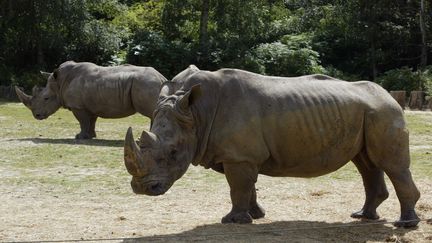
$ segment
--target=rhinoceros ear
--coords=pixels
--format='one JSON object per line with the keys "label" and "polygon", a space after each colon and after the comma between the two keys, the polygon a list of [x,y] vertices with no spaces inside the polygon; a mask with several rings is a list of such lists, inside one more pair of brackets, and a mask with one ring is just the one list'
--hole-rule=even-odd
{"label": "rhinoceros ear", "polygon": [[159,96],[160,100],[162,98],[164,98],[174,93],[177,84],[176,83],[171,81],[168,81],[164,83],[163,84],[160,91]]}
{"label": "rhinoceros ear", "polygon": [[55,80],[56,78],[57,80],[59,71],[60,70],[56,69],[53,71],[53,76]]}
{"label": "rhinoceros ear", "polygon": [[191,66],[190,64],[188,68],[193,71],[196,72],[196,71],[200,71],[200,69],[194,65],[192,63]]}
{"label": "rhinoceros ear", "polygon": [[48,79],[49,77],[52,73],[44,72],[45,71],[40,71],[40,74],[44,77]]}
{"label": "rhinoceros ear", "polygon": [[20,89],[16,86],[14,87],[17,95],[19,99],[26,107],[30,108],[31,104],[31,99],[32,97],[26,94]]}
{"label": "rhinoceros ear", "polygon": [[190,90],[186,92],[182,98],[178,101],[179,106],[182,110],[187,111],[191,105],[195,103],[197,99],[198,99],[201,97],[202,93],[201,88],[201,84],[196,84],[198,85],[194,85]]}

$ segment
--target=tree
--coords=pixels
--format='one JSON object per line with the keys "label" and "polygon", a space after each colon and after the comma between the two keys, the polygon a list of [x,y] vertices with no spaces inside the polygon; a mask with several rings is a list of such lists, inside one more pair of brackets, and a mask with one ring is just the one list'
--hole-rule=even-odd
{"label": "tree", "polygon": [[[121,41],[122,31],[111,24],[112,12],[116,5],[117,1],[94,1],[90,2],[83,0],[61,0],[57,1],[39,0],[10,0],[1,2],[2,6],[1,14],[8,17],[0,19],[0,80],[2,84],[8,84],[12,82],[25,84],[29,86],[38,81],[38,70],[52,70],[66,60],[89,61],[101,64],[108,64],[111,60],[113,55],[119,50]],[[111,4],[109,7],[103,4]]]}
{"label": "tree", "polygon": [[208,25],[209,13],[209,6],[210,0],[202,0],[201,15],[200,21],[199,40],[199,45],[198,62],[202,64],[202,68],[206,68],[208,63],[209,55],[208,49],[209,47]]}
{"label": "tree", "polygon": [[421,34],[421,54],[420,69],[424,69],[426,67],[427,63],[427,44],[426,40],[427,36],[426,32],[425,15],[425,4],[424,0],[421,0],[420,6],[419,19],[419,23]]}

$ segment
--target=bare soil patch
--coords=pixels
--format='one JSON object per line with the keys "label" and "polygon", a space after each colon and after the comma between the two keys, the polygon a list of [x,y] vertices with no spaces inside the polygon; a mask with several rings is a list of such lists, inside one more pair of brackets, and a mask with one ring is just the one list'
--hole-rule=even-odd
{"label": "bare soil patch", "polygon": [[[152,197],[133,195],[128,184],[128,178],[118,182],[118,190],[114,191],[87,185],[73,193],[65,193],[55,187],[41,184],[20,186],[8,185],[0,185],[0,191],[2,196],[0,234],[1,241],[20,241],[81,240],[127,242],[153,241],[168,242],[210,241],[245,242],[255,241],[292,242],[428,242],[432,236],[432,225],[425,220],[432,218],[432,198],[430,194],[432,182],[428,180],[416,181],[423,195],[417,206],[418,215],[424,220],[416,229],[401,229],[393,227],[389,222],[396,220],[399,215],[399,205],[393,189],[390,185],[391,197],[380,206],[379,211],[383,221],[363,222],[349,218],[349,214],[363,206],[363,188],[359,177],[349,181],[325,178],[305,179],[260,177],[258,187],[259,200],[267,211],[266,218],[255,221],[254,225],[221,225],[220,218],[230,210],[229,190],[222,176],[210,182],[197,181],[195,186],[184,184],[174,185],[167,194],[157,197]],[[201,168],[193,167],[182,180],[188,180],[204,173],[212,173]]]}
{"label": "bare soil patch", "polygon": [[[231,208],[228,186],[223,175],[200,167],[190,167],[187,173],[164,195],[156,197],[134,195],[129,184],[130,178],[123,165],[122,140],[128,126],[134,126],[137,132],[146,127],[140,118],[133,117],[119,120],[97,120],[98,140],[78,144],[73,138],[79,126],[68,111],[60,111],[44,122],[35,121],[27,110],[19,104],[4,104],[0,110],[1,124],[0,137],[0,241],[39,241],[142,242],[289,242],[432,242],[432,224],[427,220],[432,218],[432,179],[429,173],[432,159],[430,132],[421,117],[415,123],[420,127],[414,129],[413,136],[416,148],[412,150],[416,158],[412,165],[414,178],[422,196],[415,209],[423,220],[415,229],[394,228],[391,223],[399,218],[399,204],[392,185],[387,180],[390,196],[378,209],[382,221],[363,222],[349,217],[351,213],[360,209],[364,201],[363,182],[351,163],[335,174],[311,179],[259,177],[257,185],[258,200],[266,210],[266,217],[256,221],[251,225],[221,225],[220,220]],[[427,121],[431,121],[432,115],[421,113]],[[414,120],[418,113],[409,113]],[[417,139],[417,134],[422,134],[421,140]]]}

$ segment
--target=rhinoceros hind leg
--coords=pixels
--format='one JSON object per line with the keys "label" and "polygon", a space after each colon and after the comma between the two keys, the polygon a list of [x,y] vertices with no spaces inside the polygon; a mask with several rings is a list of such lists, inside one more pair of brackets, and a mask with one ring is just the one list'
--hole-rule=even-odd
{"label": "rhinoceros hind leg", "polygon": [[224,172],[230,188],[230,193],[232,204],[232,210],[226,216],[222,218],[222,223],[252,223],[252,218],[259,218],[264,216],[264,212],[260,206],[256,202],[256,196],[255,185],[258,175],[258,170],[253,164],[245,162],[246,163],[240,163],[223,163]]}
{"label": "rhinoceros hind leg", "polygon": [[252,218],[250,214],[246,212],[240,212],[238,213],[234,212],[230,212],[230,213],[223,217],[221,221],[224,224],[228,223],[232,223],[247,224],[252,223]]}
{"label": "rhinoceros hind leg", "polygon": [[416,203],[420,197],[420,193],[414,183],[410,172],[408,168],[398,172],[386,172],[393,184],[395,188],[397,196],[399,200],[401,207],[401,214],[400,218],[394,225],[397,227],[414,227],[418,224],[420,220],[417,215],[414,208]]}
{"label": "rhinoceros hind leg", "polygon": [[384,180],[384,172],[373,164],[368,157],[366,152],[362,151],[352,160],[356,166],[362,177],[366,197],[364,205],[362,209],[358,211],[351,214],[351,217],[356,218],[370,219],[373,220],[379,219],[379,216],[376,211],[377,207],[386,199],[387,199],[389,194]]}
{"label": "rhinoceros hind leg", "polygon": [[401,213],[400,219],[395,225],[399,227],[413,227],[417,225],[419,220],[415,212],[415,205],[421,195],[414,183],[409,168],[410,164],[409,141],[409,135],[405,125],[406,124],[401,110],[395,105],[394,109],[383,110],[379,112],[371,112],[366,114],[365,127],[365,144],[368,156],[373,162],[373,164],[382,169],[390,179],[394,187],[400,203]]}
{"label": "rhinoceros hind leg", "polygon": [[81,130],[80,133],[76,134],[75,138],[78,139],[90,139],[96,137],[95,126],[95,122],[96,124],[97,117],[88,112],[84,110],[72,110],[73,113],[76,118],[79,122]]}

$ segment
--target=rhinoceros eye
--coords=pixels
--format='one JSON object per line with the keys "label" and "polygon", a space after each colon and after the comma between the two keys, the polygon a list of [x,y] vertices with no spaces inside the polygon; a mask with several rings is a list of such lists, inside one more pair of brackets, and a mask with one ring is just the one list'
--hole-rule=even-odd
{"label": "rhinoceros eye", "polygon": [[45,97],[44,100],[47,101],[49,100],[49,97]]}
{"label": "rhinoceros eye", "polygon": [[176,149],[172,149],[170,152],[170,158],[174,160],[175,159],[177,154],[177,150]]}

